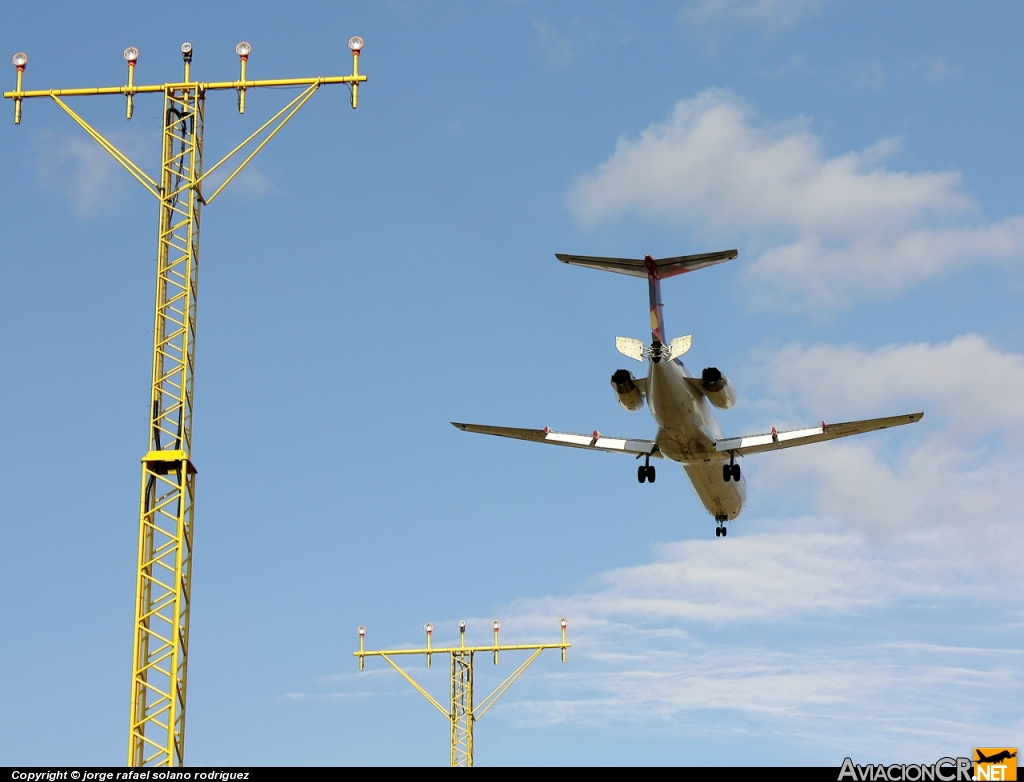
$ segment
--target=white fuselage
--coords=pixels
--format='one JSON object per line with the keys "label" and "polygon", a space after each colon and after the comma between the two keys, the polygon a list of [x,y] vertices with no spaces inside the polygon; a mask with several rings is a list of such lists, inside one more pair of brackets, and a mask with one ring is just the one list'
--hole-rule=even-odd
{"label": "white fuselage", "polygon": [[723,476],[721,455],[714,452],[714,439],[723,439],[723,434],[706,396],[700,391],[699,381],[693,382],[685,379],[693,377],[680,360],[661,360],[657,362],[648,361],[648,374],[646,382],[646,398],[658,428],[656,443],[664,456],[682,464],[695,490],[708,512],[720,520],[733,520],[741,513],[746,497],[746,483],[742,474],[739,481],[726,481]]}

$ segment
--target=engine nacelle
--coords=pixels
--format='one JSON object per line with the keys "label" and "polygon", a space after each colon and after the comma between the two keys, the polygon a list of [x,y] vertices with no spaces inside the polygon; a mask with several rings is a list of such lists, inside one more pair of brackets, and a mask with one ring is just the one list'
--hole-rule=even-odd
{"label": "engine nacelle", "polygon": [[643,407],[644,397],[636,383],[636,379],[630,371],[623,369],[618,369],[611,377],[611,385],[615,391],[618,402],[625,410],[632,412],[638,411]]}
{"label": "engine nacelle", "polygon": [[734,388],[728,381],[725,375],[718,369],[714,367],[704,368],[701,378],[703,391],[713,406],[720,409],[728,409],[735,405],[736,395]]}

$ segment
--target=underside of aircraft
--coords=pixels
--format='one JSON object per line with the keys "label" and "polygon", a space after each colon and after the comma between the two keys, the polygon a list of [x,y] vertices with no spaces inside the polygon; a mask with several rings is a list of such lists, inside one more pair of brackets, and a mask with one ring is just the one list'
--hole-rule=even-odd
{"label": "underside of aircraft", "polygon": [[639,482],[655,483],[656,471],[651,458],[666,458],[681,463],[705,508],[716,519],[716,535],[727,535],[726,522],[734,520],[742,511],[746,497],[746,482],[736,458],[751,454],[816,443],[917,422],[923,417],[923,412],[817,426],[736,437],[725,437],[711,408],[730,409],[736,402],[736,391],[718,367],[706,367],[698,378],[692,375],[680,359],[691,347],[691,336],[666,339],[661,296],[661,280],[737,258],[736,249],[711,253],[660,259],[645,256],[644,260],[555,254],[561,262],[648,279],[652,343],[648,345],[637,339],[616,337],[616,349],[625,356],[647,365],[647,377],[637,378],[628,369],[615,370],[610,380],[620,406],[634,413],[647,404],[659,428],[653,440],[604,436],[596,430],[589,434],[574,434],[544,429],[527,429],[452,422],[454,426],[464,431],[589,450],[628,454],[645,459],[637,474]]}

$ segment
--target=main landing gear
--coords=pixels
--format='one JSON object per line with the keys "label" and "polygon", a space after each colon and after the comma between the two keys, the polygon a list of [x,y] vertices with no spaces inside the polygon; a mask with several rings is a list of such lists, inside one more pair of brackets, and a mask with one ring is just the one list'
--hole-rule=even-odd
{"label": "main landing gear", "polygon": [[649,460],[649,455],[645,455],[645,464],[638,466],[638,482],[643,483],[646,481],[653,484],[656,478],[656,471],[654,466],[650,465]]}
{"label": "main landing gear", "polygon": [[723,472],[723,480],[728,483],[730,480],[738,482],[741,478],[741,472],[740,465],[735,463],[735,456],[731,455],[729,464],[723,464],[722,470]]}
{"label": "main landing gear", "polygon": [[720,536],[723,537],[727,535],[727,528],[723,525],[727,518],[726,516],[717,516],[716,521],[718,525],[716,528],[716,536]]}

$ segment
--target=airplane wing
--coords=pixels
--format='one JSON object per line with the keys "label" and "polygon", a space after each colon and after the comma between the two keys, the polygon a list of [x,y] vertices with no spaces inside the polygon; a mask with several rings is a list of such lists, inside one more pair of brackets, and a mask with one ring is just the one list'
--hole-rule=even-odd
{"label": "airplane wing", "polygon": [[917,422],[923,417],[923,412],[896,416],[833,424],[826,424],[816,427],[778,432],[774,428],[770,433],[717,440],[715,444],[716,451],[730,454],[743,455],[786,448],[830,440]]}
{"label": "airplane wing", "polygon": [[591,434],[578,434],[555,432],[546,427],[542,429],[531,429],[503,427],[451,422],[453,426],[463,431],[506,437],[510,438],[590,450],[629,454],[637,456],[644,455],[662,459],[661,453],[654,441],[607,437],[595,431]]}
{"label": "airplane wing", "polygon": [[[723,251],[659,259],[654,260],[662,279],[699,269],[736,258],[738,253],[735,249]],[[643,278],[647,277],[644,259],[632,259],[586,256],[556,253],[556,257],[564,263],[620,273]]]}

